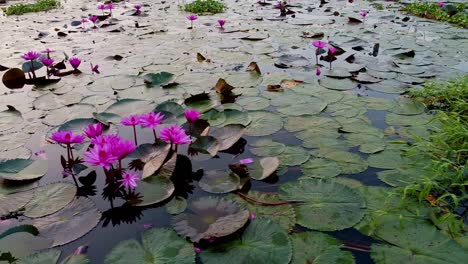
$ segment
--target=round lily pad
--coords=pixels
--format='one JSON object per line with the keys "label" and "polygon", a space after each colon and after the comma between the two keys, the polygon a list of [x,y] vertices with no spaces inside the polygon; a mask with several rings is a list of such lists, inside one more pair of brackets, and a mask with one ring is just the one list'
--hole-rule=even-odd
{"label": "round lily pad", "polygon": [[333,90],[347,90],[354,89],[357,85],[358,84],[348,79],[324,78],[326,79],[321,79],[319,80],[319,84],[324,87]]}
{"label": "round lily pad", "polygon": [[236,143],[244,134],[246,130],[245,126],[239,125],[234,124],[232,125],[228,125],[221,128],[219,128],[215,127],[211,129],[210,134],[212,136],[218,140],[219,144],[219,151],[222,151],[228,149]]}
{"label": "round lily pad", "polygon": [[238,100],[237,99],[237,103],[247,110],[261,110],[266,108],[269,107],[270,103],[270,100],[266,98],[262,97],[243,97]]}
{"label": "round lily pad", "polygon": [[385,169],[394,169],[399,167],[404,164],[399,150],[395,150],[389,149],[390,150],[385,150],[379,153],[373,154],[368,157],[368,160],[369,166],[376,168]]}
{"label": "round lily pad", "polygon": [[23,191],[25,192],[20,192],[8,194],[2,193],[0,191],[0,216],[2,216],[18,210],[23,207],[29,202],[30,202],[33,197],[33,192],[29,191]]}
{"label": "round lily pad", "polygon": [[330,178],[335,177],[341,173],[341,168],[335,161],[319,158],[311,159],[302,165],[303,177],[320,178]]}
{"label": "round lily pad", "polygon": [[270,135],[278,131],[282,128],[283,124],[282,118],[278,115],[270,112],[260,111],[255,111],[253,112],[249,112],[249,114],[252,119],[252,121],[246,131],[246,135],[251,136],[263,136]]}
{"label": "round lily pad", "polygon": [[176,196],[171,199],[166,205],[166,210],[169,214],[176,215],[182,213],[187,207],[187,200],[182,197]]}
{"label": "round lily pad", "polygon": [[430,122],[433,117],[433,116],[425,114],[415,115],[410,116],[406,115],[401,115],[390,113],[385,116],[385,121],[388,125],[393,126],[419,126],[424,125]]}
{"label": "round lily pad", "polygon": [[330,128],[335,130],[341,126],[337,121],[331,118],[326,117],[314,116],[306,116],[304,117],[288,117],[287,121],[285,124],[285,129],[291,132],[296,132],[304,130],[322,128],[320,129]]}
{"label": "round lily pad", "polygon": [[342,244],[334,238],[326,234],[319,232],[303,232],[290,235],[293,245],[293,256],[291,264],[302,264],[306,263],[323,264],[354,264],[354,258],[351,252],[341,250]]}
{"label": "round lily pad", "polygon": [[[58,264],[60,255],[61,255],[61,251],[54,249],[46,251],[38,252],[33,254],[25,257],[18,260],[17,264]],[[90,260],[83,254],[72,254],[59,263],[62,264],[91,264]]]}
{"label": "round lily pad", "polygon": [[256,191],[249,191],[246,195],[251,198],[258,202],[255,202],[242,198],[239,195],[231,194],[228,197],[238,203],[252,213],[257,217],[267,218],[277,223],[286,230],[288,231],[292,230],[296,222],[296,217],[294,209],[292,205],[288,204],[272,205],[282,202],[279,198],[277,194],[260,192]]}
{"label": "round lily pad", "polygon": [[290,106],[279,108],[278,107],[277,111],[285,115],[292,116],[315,115],[320,113],[321,112],[326,108],[327,104],[327,103],[323,102],[322,100],[315,97],[311,97],[311,101],[310,99],[307,103],[301,104],[295,104]]}
{"label": "round lily pad", "polygon": [[0,163],[0,175],[3,179],[16,181],[29,180],[35,179],[44,176],[47,172],[48,166],[48,162],[45,160],[18,159],[13,159],[1,162]]}
{"label": "round lily pad", "polygon": [[38,187],[34,191],[34,196],[32,200],[25,206],[25,215],[32,218],[36,218],[41,217],[52,214],[60,210],[70,203],[75,197],[77,190],[76,186],[73,184],[61,182],[57,183],[54,183]]}
{"label": "round lily pad", "polygon": [[37,227],[42,237],[50,238],[54,241],[52,247],[63,245],[73,241],[83,236],[93,229],[99,222],[101,217],[101,214],[95,205],[93,201],[88,198],[80,197],[74,200],[61,210],[49,216],[34,219],[33,225]]}
{"label": "round lily pad", "polygon": [[141,199],[138,203],[132,205],[139,206],[145,206],[161,202],[169,198],[173,193],[175,189],[174,185],[171,180],[167,177],[159,175],[155,175],[144,179],[138,182],[138,186],[135,191],[137,193],[141,195]]}
{"label": "round lily pad", "polygon": [[208,154],[212,156],[213,157],[217,154],[219,149],[220,149],[220,145],[218,141],[215,137],[211,136],[199,136],[190,146],[190,148],[204,154]]}
{"label": "round lily pad", "polygon": [[223,170],[214,170],[210,171],[206,171],[199,183],[199,186],[205,191],[211,193],[227,193],[239,189],[240,183],[240,177],[235,173]]}
{"label": "round lily pad", "polygon": [[297,219],[297,223],[307,228],[324,231],[331,231],[340,230],[351,227],[360,221],[364,213],[365,203],[362,197],[355,191],[347,186],[332,182],[321,180],[305,178],[298,181],[285,183],[280,188],[279,192],[280,198],[287,201],[298,202],[295,206]]}
{"label": "round lily pad", "polygon": [[192,244],[181,238],[172,230],[164,229],[152,229],[145,232],[143,235],[141,243],[135,240],[129,240],[123,241],[113,248],[111,252],[106,257],[104,263],[107,264],[126,264],[130,263],[149,264],[157,263],[174,264],[195,264],[195,253]]}
{"label": "round lily pad", "polygon": [[364,171],[368,168],[368,164],[366,160],[362,159],[359,155],[342,150],[337,149],[325,148],[320,148],[318,154],[320,157],[329,159],[335,161],[341,168],[342,174],[352,174],[359,173]]}
{"label": "round lily pad", "polygon": [[224,122],[220,125],[221,127],[229,125],[236,124],[240,125],[247,126],[253,121],[251,116],[250,113],[239,111],[240,110],[227,109],[222,112],[225,117],[225,118]]}
{"label": "round lily pad", "polygon": [[250,152],[257,156],[277,156],[284,152],[286,146],[282,143],[277,142],[273,141],[270,139],[261,139],[251,144],[253,145],[252,149],[251,147]]}
{"label": "round lily pad", "polygon": [[233,240],[222,243],[218,243],[203,251],[200,255],[202,262],[206,264],[217,264],[221,263],[226,264],[251,263],[285,264],[290,262],[292,254],[291,242],[285,230],[279,225],[271,220],[263,218],[255,218],[249,225],[240,237]]}
{"label": "round lily pad", "polygon": [[273,174],[278,168],[280,164],[280,160],[276,157],[265,157],[258,160],[255,160],[255,162],[247,165],[249,172],[249,176],[253,179],[258,180],[262,180],[267,178]]}
{"label": "round lily pad", "polygon": [[146,113],[151,111],[153,107],[151,103],[149,101],[136,99],[122,99],[109,106],[104,112],[117,115],[123,117],[133,114],[139,114]]}
{"label": "round lily pad", "polygon": [[237,203],[216,197],[203,197],[194,201],[189,205],[187,213],[183,213],[173,217],[172,222],[174,228],[179,235],[187,237],[193,242],[199,242],[200,240],[215,237],[222,237],[234,233],[245,225],[249,218],[249,212],[246,210],[241,208]]}
{"label": "round lily pad", "polygon": [[282,166],[295,166],[300,165],[304,163],[309,159],[310,155],[308,151],[299,146],[286,146],[284,152],[279,155],[278,157],[280,160]]}
{"label": "round lily pad", "polygon": [[404,115],[417,115],[423,113],[426,109],[424,104],[422,102],[416,101],[413,100],[409,98],[402,97],[400,98],[394,102],[394,107],[389,111],[395,114]]}

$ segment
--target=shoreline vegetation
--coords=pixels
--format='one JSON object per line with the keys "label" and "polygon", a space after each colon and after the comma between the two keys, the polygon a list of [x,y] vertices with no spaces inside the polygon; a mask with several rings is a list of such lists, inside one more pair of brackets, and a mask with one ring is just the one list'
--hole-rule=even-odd
{"label": "shoreline vegetation", "polygon": [[443,2],[435,3],[422,2],[418,2],[407,5],[401,9],[416,16],[433,20],[441,21],[449,23],[460,27],[467,28],[468,26],[468,3],[452,4],[444,4]]}
{"label": "shoreline vegetation", "polygon": [[46,11],[58,8],[60,7],[60,1],[54,0],[37,0],[35,3],[19,4],[12,5],[8,7],[4,8],[2,8],[3,12],[8,16],[15,15],[22,15],[28,13],[39,12]]}

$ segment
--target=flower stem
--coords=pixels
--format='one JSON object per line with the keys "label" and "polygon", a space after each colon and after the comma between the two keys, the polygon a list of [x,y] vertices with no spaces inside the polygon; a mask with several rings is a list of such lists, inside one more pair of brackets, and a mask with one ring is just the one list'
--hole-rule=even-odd
{"label": "flower stem", "polygon": [[330,71],[332,68],[332,58],[330,56]]}
{"label": "flower stem", "polygon": [[133,129],[134,139],[135,145],[138,145],[137,140],[136,127],[137,126],[133,125]]}
{"label": "flower stem", "polygon": [[155,143],[157,143],[157,137],[155,129],[153,129],[153,132]]}
{"label": "flower stem", "polygon": [[33,60],[29,61],[31,62],[31,68],[32,74],[34,79],[36,79],[36,75],[35,74]]}

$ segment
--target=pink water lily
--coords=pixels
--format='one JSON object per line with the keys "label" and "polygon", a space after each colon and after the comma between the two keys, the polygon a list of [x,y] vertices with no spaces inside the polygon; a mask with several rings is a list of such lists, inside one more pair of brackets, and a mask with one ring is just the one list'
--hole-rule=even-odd
{"label": "pink water lily", "polygon": [[26,53],[22,55],[21,54],[21,59],[22,57],[25,61],[26,60],[30,61],[35,60],[41,56],[40,54],[34,51],[30,51]]}
{"label": "pink water lily", "polygon": [[50,138],[52,140],[60,144],[75,144],[84,142],[85,139],[84,136],[75,134],[74,135],[72,131],[55,131],[57,132],[53,132]]}
{"label": "pink water lily", "polygon": [[184,114],[186,118],[187,122],[191,123],[195,122],[199,118],[201,114],[197,110],[191,109],[186,109],[184,112]]}
{"label": "pink water lily", "polygon": [[189,28],[193,28],[193,21],[197,20],[198,18],[198,16],[194,14],[187,16],[187,18],[190,22],[191,23],[191,27]]}
{"label": "pink water lily", "polygon": [[367,15],[368,17],[369,12],[364,10],[360,12],[360,14],[363,18],[363,24],[365,22]]}
{"label": "pink water lily", "polygon": [[47,67],[51,67],[49,66],[53,65],[54,61],[53,59],[46,58],[42,58],[44,59],[41,59],[42,64]]}
{"label": "pink water lily", "polygon": [[46,54],[47,54],[47,56],[50,60],[51,56],[50,58],[50,53],[52,53],[56,51],[48,48],[44,49],[46,50],[41,51],[41,53]]}
{"label": "pink water lily", "polygon": [[336,53],[337,49],[334,47],[330,45],[328,49],[328,57],[330,65],[330,71],[332,68],[332,63],[334,59],[335,56],[333,55]]}
{"label": "pink water lily", "polygon": [[95,146],[82,154],[86,157],[83,160],[83,161],[90,164],[94,166],[100,166],[107,170],[110,170],[112,164],[117,161],[117,158],[113,155],[111,150],[109,146],[107,145],[102,146],[98,145],[95,145]]}
{"label": "pink water lily", "polygon": [[312,45],[317,48],[315,53],[316,57],[316,62],[317,66],[319,64],[318,61],[318,56],[324,47],[325,48],[328,44],[329,43],[322,41],[316,41],[312,42]]}
{"label": "pink water lily", "polygon": [[78,58],[74,57],[72,58],[71,58],[68,60],[70,64],[75,71],[77,70],[81,63],[81,60]]}
{"label": "pink water lily", "polygon": [[160,138],[164,141],[171,144],[171,146],[175,144],[177,150],[177,145],[179,145],[191,143],[191,139],[190,138],[186,133],[184,129],[177,125],[173,125],[170,127],[165,127],[161,129],[160,134]]}
{"label": "pink water lily", "polygon": [[129,155],[136,149],[136,145],[129,140],[124,140],[119,137],[119,140],[111,146],[112,154],[119,160],[121,160],[125,158]]}
{"label": "pink water lily", "polygon": [[316,71],[316,75],[319,76],[321,75],[321,71],[320,68],[317,68]]}
{"label": "pink water lily", "polygon": [[133,127],[133,131],[134,137],[135,145],[138,145],[137,141],[136,126],[140,124],[141,123],[139,115],[131,115],[127,117],[126,117],[121,120],[121,124],[125,126],[131,126]]}
{"label": "pink water lily", "polygon": [[251,158],[246,158],[248,159],[243,159],[239,161],[241,163],[239,164],[243,164],[244,165],[253,163],[255,161]]}
{"label": "pink water lily", "polygon": [[103,4],[98,4],[97,7],[100,11],[101,9],[101,11],[104,16],[104,11],[106,8],[107,7]]}
{"label": "pink water lily", "polygon": [[250,219],[253,220],[256,218],[256,215],[253,213],[250,214]]}
{"label": "pink water lily", "polygon": [[135,4],[134,7],[136,10],[140,10],[142,7],[143,6],[139,4]]}
{"label": "pink water lily", "polygon": [[155,130],[158,125],[161,124],[162,121],[164,117],[164,115],[158,112],[159,113],[149,112],[151,113],[144,114],[141,116],[140,121],[141,126],[145,128],[150,128],[152,129],[155,141],[157,140],[156,130]]}
{"label": "pink water lily", "polygon": [[96,16],[91,16],[88,18],[89,20],[90,21],[95,25],[98,20],[98,17]]}
{"label": "pink water lily", "polygon": [[221,28],[223,28],[226,22],[226,20],[220,19],[219,18],[218,23]]}
{"label": "pink water lily", "polygon": [[88,138],[92,139],[102,135],[103,128],[101,123],[97,123],[95,124],[91,124],[86,127],[83,132]]}
{"label": "pink water lily", "polygon": [[137,186],[137,181],[141,180],[140,179],[140,177],[138,174],[130,172],[126,172],[128,173],[123,174],[121,180],[119,180],[117,181],[121,183],[120,188],[124,187],[130,190],[133,189],[135,189]]}
{"label": "pink water lily", "polygon": [[445,2],[439,2],[436,4],[440,7],[444,7],[445,6]]}

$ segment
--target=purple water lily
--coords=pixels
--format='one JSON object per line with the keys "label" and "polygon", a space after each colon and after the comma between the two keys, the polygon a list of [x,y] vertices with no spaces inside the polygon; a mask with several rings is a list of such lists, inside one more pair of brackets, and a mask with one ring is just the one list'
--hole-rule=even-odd
{"label": "purple water lily", "polygon": [[223,28],[226,22],[226,20],[220,19],[219,18],[218,23],[221,28]]}
{"label": "purple water lily", "polygon": [[35,71],[34,66],[34,60],[38,59],[41,55],[38,53],[34,51],[30,51],[20,56],[25,60],[30,61],[31,65],[31,72],[33,76],[34,79],[36,79]]}
{"label": "purple water lily", "polygon": [[74,57],[72,58],[71,58],[68,60],[70,64],[75,71],[77,71],[79,66],[80,66],[81,62],[82,61],[78,58]]}
{"label": "purple water lily", "polygon": [[320,51],[328,45],[328,43],[323,41],[316,41],[312,42],[312,44],[315,48],[316,46],[316,54],[315,52],[316,58],[316,63],[318,66],[318,56],[320,53]]}
{"label": "purple water lily", "polygon": [[187,18],[190,22],[191,23],[191,27],[189,28],[193,29],[193,22],[198,19],[198,16],[194,14],[187,16]]}

